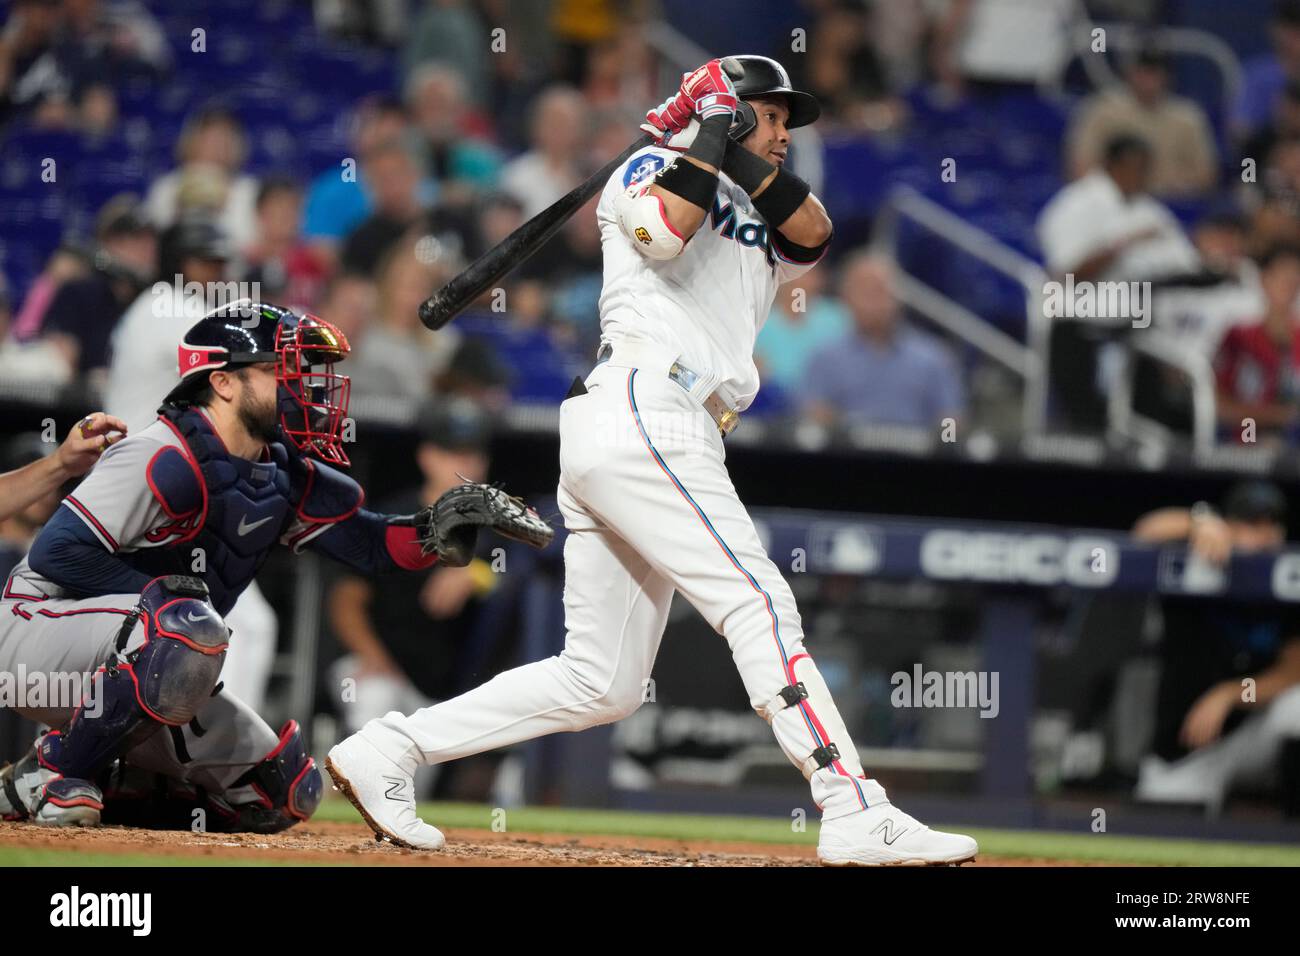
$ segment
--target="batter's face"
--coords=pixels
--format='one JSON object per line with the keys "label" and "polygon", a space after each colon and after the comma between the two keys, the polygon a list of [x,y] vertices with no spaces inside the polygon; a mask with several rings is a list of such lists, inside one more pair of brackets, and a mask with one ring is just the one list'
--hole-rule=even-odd
{"label": "batter's face", "polygon": [[754,109],[757,119],[756,129],[741,141],[741,145],[754,154],[778,166],[783,165],[786,159],[791,135],[785,124],[789,121],[789,108],[782,97],[747,99]]}

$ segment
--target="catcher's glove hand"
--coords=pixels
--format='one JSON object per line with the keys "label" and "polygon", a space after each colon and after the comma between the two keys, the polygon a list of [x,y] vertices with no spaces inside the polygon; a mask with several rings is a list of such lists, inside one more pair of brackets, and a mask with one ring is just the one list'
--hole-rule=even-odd
{"label": "catcher's glove hand", "polygon": [[416,527],[424,554],[437,553],[442,564],[455,567],[467,566],[473,558],[479,529],[486,527],[505,537],[520,541],[539,549],[546,547],[553,539],[554,529],[521,499],[508,495],[499,487],[477,483],[465,483],[444,493],[437,501],[409,519]]}

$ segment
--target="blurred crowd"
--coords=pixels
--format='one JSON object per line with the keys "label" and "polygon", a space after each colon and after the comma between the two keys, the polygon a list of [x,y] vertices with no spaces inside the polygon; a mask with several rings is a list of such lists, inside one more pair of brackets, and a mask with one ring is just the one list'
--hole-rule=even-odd
{"label": "blurred crowd", "polygon": [[[20,288],[0,289],[0,377],[44,382],[130,383],[152,338],[174,342],[175,330],[147,320],[161,281],[181,291],[172,305],[187,307],[186,283],[247,283],[265,299],[316,312],[341,327],[354,345],[349,365],[357,398],[418,400],[440,391],[471,395],[499,411],[512,397],[557,402],[568,379],[592,360],[599,337],[600,238],[590,202],[540,251],[473,307],[468,320],[431,334],[416,319],[417,304],[481,253],[580,182],[629,143],[645,110],[664,96],[675,68],[650,40],[652,24],[678,11],[670,0],[326,0],[280,3],[307,11],[321,39],[373,52],[391,65],[391,87],[353,98],[337,122],[346,129],[346,149],[309,169],[252,160],[259,124],[216,88],[187,104],[171,169],[97,207]],[[1050,275],[1083,281],[1150,280],[1157,286],[1156,327],[1194,360],[1213,365],[1224,439],[1241,440],[1243,418],[1255,423],[1248,440],[1294,440],[1300,419],[1300,340],[1294,307],[1300,272],[1300,0],[1278,0],[1268,29],[1271,52],[1246,64],[1237,101],[1220,107],[1179,93],[1178,63],[1154,32],[1113,52],[1114,83],[1072,94],[1056,195],[1041,209],[1034,240]],[[1080,12],[1154,28],[1164,5],[1140,0],[936,0],[800,0],[772,13],[769,49],[825,106],[815,133],[795,141],[794,166],[816,182],[824,141],[857,137],[886,139],[908,129],[921,102],[980,102],[1010,89],[1035,89],[1064,70]],[[831,428],[881,424],[929,429],[973,417],[974,352],[906,313],[896,295],[897,266],[850,240],[835,244],[825,265],[782,290],[755,348],[766,388],[754,413],[800,416]],[[80,147],[127,133],[121,97],[143,85],[160,98],[187,69],[189,34],[176,37],[177,12],[139,0],[12,0],[0,39],[0,139],[18,129],[73,133]],[[1105,431],[1122,330],[1096,322],[1054,321],[1050,365],[1054,422],[1073,430]],[[1136,370],[1136,406],[1176,431],[1191,428],[1186,369],[1145,363]],[[792,52],[788,22],[806,33]],[[280,90],[286,110],[302,90]]]}

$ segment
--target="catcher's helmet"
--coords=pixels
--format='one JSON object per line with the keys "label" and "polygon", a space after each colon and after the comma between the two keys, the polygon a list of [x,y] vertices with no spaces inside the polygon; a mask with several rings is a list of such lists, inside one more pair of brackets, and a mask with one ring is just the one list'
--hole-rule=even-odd
{"label": "catcher's helmet", "polygon": [[244,299],[215,309],[189,329],[178,347],[178,369],[181,379],[163,401],[168,404],[189,404],[206,383],[211,371],[236,369],[262,363],[275,363],[278,387],[279,425],[283,437],[302,452],[312,452],[327,461],[347,465],[349,461],[339,436],[347,410],[350,388],[348,376],[334,373],[333,364],[346,358],[351,348],[342,331],[313,315],[300,315],[287,308]]}
{"label": "catcher's helmet", "polygon": [[788,73],[780,63],[770,58],[756,55],[738,55],[730,58],[739,62],[744,71],[743,77],[734,84],[740,100],[730,132],[731,137],[738,142],[756,128],[757,120],[753,108],[745,100],[771,94],[783,94],[787,102],[790,114],[785,126],[792,129],[814,123],[820,115],[820,107],[816,97],[810,93],[793,89]]}

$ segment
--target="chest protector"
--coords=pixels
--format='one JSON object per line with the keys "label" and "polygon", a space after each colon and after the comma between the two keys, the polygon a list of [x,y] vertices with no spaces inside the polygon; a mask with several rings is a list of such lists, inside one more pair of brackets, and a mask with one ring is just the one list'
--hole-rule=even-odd
{"label": "chest protector", "polygon": [[184,443],[188,456],[173,447],[162,450],[150,465],[149,483],[171,521],[151,534],[161,545],[120,556],[148,574],[180,573],[202,577],[210,590],[212,603],[223,616],[230,610],[239,594],[252,580],[293,519],[307,487],[310,467],[299,459],[292,459],[280,443],[271,443],[264,461],[252,462],[229,454],[203,414],[197,410],[165,406],[161,416]]}

